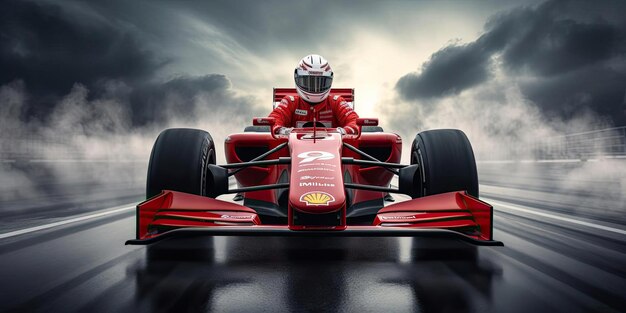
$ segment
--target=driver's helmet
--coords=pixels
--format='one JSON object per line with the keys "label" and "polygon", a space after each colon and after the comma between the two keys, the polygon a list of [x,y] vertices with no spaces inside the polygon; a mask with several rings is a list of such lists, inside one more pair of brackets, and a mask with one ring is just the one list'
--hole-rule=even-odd
{"label": "driver's helmet", "polygon": [[304,57],[300,61],[294,72],[294,76],[297,92],[302,99],[309,103],[313,104],[322,102],[328,97],[332,83],[333,77],[333,73],[328,61],[319,55],[312,54]]}

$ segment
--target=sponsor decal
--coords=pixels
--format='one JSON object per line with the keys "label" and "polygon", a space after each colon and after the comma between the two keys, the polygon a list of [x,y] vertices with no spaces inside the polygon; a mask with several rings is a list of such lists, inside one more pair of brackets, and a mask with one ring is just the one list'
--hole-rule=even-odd
{"label": "sponsor decal", "polygon": [[306,116],[308,114],[307,110],[297,109],[295,111],[296,116],[297,115]]}
{"label": "sponsor decal", "polygon": [[271,125],[271,123],[269,119],[265,118],[257,118],[256,121],[257,124],[262,125]]}
{"label": "sponsor decal", "polygon": [[311,191],[313,192],[308,192],[304,194],[300,197],[300,201],[306,203],[307,206],[328,206],[330,203],[335,201],[335,198],[330,194],[325,192],[317,191]]}
{"label": "sponsor decal", "polygon": [[300,187],[335,187],[335,184],[331,183],[327,183],[311,182],[300,182]]}
{"label": "sponsor decal", "polygon": [[374,120],[364,119],[363,122],[364,125],[376,125],[378,121],[376,120]]}
{"label": "sponsor decal", "polygon": [[334,178],[335,177],[319,176],[313,176],[305,175],[300,177],[300,180],[333,180]]}
{"label": "sponsor decal", "polygon": [[313,166],[326,166],[336,168],[336,165],[327,163],[306,163],[308,164],[303,164],[299,165],[300,167]]}
{"label": "sponsor decal", "polygon": [[330,168],[323,168],[318,167],[314,168],[308,168],[300,169],[297,171],[298,173],[302,172],[313,171],[322,171],[335,172],[335,170]]}
{"label": "sponsor decal", "polygon": [[409,219],[413,219],[417,218],[413,215],[409,216],[381,216],[379,217],[383,220],[396,220]]}
{"label": "sponsor decal", "polygon": [[333,100],[335,100],[336,101],[339,97],[339,95],[335,95],[333,98]]}
{"label": "sponsor decal", "polygon": [[295,100],[294,96],[289,96],[290,99],[293,103]]}
{"label": "sponsor decal", "polygon": [[238,219],[249,219],[253,217],[249,215],[240,216],[226,215],[222,215],[219,217],[223,218]]}
{"label": "sponsor decal", "polygon": [[282,99],[280,103],[284,105],[288,105],[288,103],[287,99]]}
{"label": "sponsor decal", "polygon": [[325,111],[321,111],[319,112],[320,114],[321,115],[327,114],[326,115],[332,114],[332,110],[327,110]]}
{"label": "sponsor decal", "polygon": [[334,158],[335,156],[331,153],[323,151],[306,151],[308,152],[299,153],[298,158],[304,159],[299,162],[299,164],[305,163],[308,163],[317,160],[329,160]]}

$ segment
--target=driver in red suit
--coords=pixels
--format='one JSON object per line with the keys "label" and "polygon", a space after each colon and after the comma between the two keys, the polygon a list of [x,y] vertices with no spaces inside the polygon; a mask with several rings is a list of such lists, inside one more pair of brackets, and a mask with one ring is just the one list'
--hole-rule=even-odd
{"label": "driver in red suit", "polygon": [[294,127],[301,127],[308,122],[316,121],[328,128],[336,128],[342,134],[358,134],[357,122],[358,114],[350,107],[343,97],[339,96],[329,97],[333,76],[332,69],[326,60],[321,56],[313,54],[303,58],[295,69],[294,76],[298,96],[285,96],[280,103],[268,116],[276,119],[272,131],[277,134],[288,135]]}

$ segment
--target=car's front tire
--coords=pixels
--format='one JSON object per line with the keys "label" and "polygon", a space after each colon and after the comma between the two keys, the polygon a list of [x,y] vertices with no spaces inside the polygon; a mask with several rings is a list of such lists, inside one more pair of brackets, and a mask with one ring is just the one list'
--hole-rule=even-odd
{"label": "car's front tire", "polygon": [[202,130],[178,128],[164,130],[158,137],[153,146],[148,167],[146,191],[146,199],[158,194],[163,190],[170,190],[199,195],[207,195],[207,176],[209,172],[208,165],[216,162],[215,146],[213,140],[208,132]]}
{"label": "car's front tire", "polygon": [[416,174],[420,175],[419,179],[415,179],[414,193],[412,197],[420,197],[448,192],[465,190],[474,197],[478,197],[479,190],[476,163],[471,145],[467,137],[462,131],[454,129],[440,129],[421,132],[417,134],[412,144],[411,153],[411,164],[419,164],[419,168]]}

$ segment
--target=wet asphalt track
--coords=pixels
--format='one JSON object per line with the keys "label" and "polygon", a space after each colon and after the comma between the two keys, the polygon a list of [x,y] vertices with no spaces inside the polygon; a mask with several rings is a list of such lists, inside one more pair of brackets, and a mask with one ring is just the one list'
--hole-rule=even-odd
{"label": "wet asphalt track", "polygon": [[241,238],[194,239],[176,243],[176,250],[166,243],[155,249],[122,244],[134,235],[134,212],[129,210],[11,237],[0,239],[0,311],[51,312],[314,312],[626,312],[626,226],[604,221],[562,214],[559,205],[541,205],[518,199],[512,200],[508,193],[516,193],[515,189],[481,185],[482,196],[495,206],[495,238],[504,242],[506,247],[483,247],[473,250],[462,245],[438,249],[421,240],[408,239],[340,238],[325,239]]}

